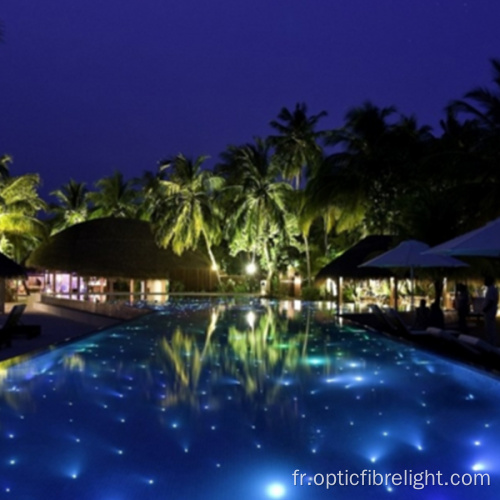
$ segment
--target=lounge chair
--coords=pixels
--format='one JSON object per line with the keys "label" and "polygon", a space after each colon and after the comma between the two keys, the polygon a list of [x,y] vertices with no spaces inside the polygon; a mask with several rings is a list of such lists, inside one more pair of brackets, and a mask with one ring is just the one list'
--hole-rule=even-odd
{"label": "lounge chair", "polygon": [[435,335],[436,331],[418,330],[411,329],[406,325],[397,312],[393,309],[388,308],[384,311],[377,304],[372,304],[368,307],[377,318],[381,328],[388,333],[394,335],[407,338],[419,335]]}
{"label": "lounge chair", "polygon": [[389,307],[386,314],[395,325],[397,329],[401,331],[403,334],[411,336],[418,335],[433,335],[438,337],[442,337],[448,339],[452,338],[457,339],[460,334],[460,332],[454,330],[450,330],[433,327],[429,327],[423,330],[419,329],[412,329],[406,325],[397,311]]}
{"label": "lounge chair", "polygon": [[377,305],[370,308],[377,316],[382,318],[388,326],[385,330],[388,333],[403,339],[408,340],[438,353],[452,356],[459,359],[466,360],[477,363],[482,354],[478,347],[459,339],[460,332],[456,331],[430,327],[425,330],[413,330],[406,325],[399,314],[394,309],[388,308],[383,312]]}
{"label": "lounge chair", "polygon": [[4,324],[0,330],[0,344],[10,346],[12,337],[17,336],[24,336],[28,338],[33,338],[40,335],[41,331],[40,325],[26,325],[22,323],[21,318],[26,307],[25,303],[13,306]]}
{"label": "lounge chair", "polygon": [[461,334],[458,338],[462,342],[470,345],[475,347],[481,352],[487,354],[496,356],[500,361],[500,348],[493,345],[479,338],[469,335],[465,334]]}

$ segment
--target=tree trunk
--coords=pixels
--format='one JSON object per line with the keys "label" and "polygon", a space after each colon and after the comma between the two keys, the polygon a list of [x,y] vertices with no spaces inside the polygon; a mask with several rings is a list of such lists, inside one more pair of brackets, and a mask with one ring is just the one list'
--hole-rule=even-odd
{"label": "tree trunk", "polygon": [[324,227],[324,242],[325,254],[325,258],[328,254],[328,215],[327,215],[323,217]]}
{"label": "tree trunk", "polygon": [[217,262],[214,256],[210,246],[209,241],[204,231],[203,234],[207,249],[212,265],[214,272],[215,270],[217,280],[219,285],[221,284],[219,269]]}
{"label": "tree trunk", "polygon": [[310,251],[309,246],[308,239],[306,235],[303,236],[303,237],[305,245],[306,256],[307,274],[307,286],[311,286],[312,279],[311,272],[311,268]]}
{"label": "tree trunk", "polygon": [[265,242],[264,247],[264,253],[266,260],[268,270],[267,272],[266,293],[270,295],[271,289],[271,282],[274,272],[270,257],[269,252],[267,245]]}

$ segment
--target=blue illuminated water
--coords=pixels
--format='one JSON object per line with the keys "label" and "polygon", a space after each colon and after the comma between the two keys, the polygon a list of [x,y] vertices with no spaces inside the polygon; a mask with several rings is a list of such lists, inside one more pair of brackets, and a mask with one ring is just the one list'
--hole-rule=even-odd
{"label": "blue illuminated water", "polygon": [[[338,325],[330,314],[305,307],[299,312],[283,309],[283,305],[232,305],[193,301],[174,303],[164,311],[107,330],[15,364],[0,363],[0,498],[31,500],[265,499],[272,498],[389,499],[393,498],[440,499],[500,498],[500,380],[348,324]],[[431,487],[420,489],[407,486],[308,486],[314,475],[341,472],[361,474],[363,470],[394,474],[441,473],[442,483],[453,474],[489,473],[491,486]],[[303,486],[294,485],[293,471],[304,475]]]}

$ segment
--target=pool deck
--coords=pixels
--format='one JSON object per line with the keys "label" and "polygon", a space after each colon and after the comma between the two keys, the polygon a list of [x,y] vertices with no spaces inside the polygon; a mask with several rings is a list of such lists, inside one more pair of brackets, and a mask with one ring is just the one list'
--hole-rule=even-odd
{"label": "pool deck", "polygon": [[[12,346],[0,349],[0,361],[8,359],[45,348],[113,325],[121,322],[121,320],[92,314],[69,311],[63,311],[37,304],[28,305],[22,317],[22,323],[26,325],[41,325],[41,335],[32,339],[28,339],[21,336],[12,338]],[[6,313],[0,316],[0,325],[4,322],[10,310],[14,304],[8,303],[5,308]]]}

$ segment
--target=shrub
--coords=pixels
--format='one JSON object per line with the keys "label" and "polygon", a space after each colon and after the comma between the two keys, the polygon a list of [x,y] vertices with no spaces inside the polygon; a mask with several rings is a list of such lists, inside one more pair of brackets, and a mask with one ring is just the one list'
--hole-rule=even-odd
{"label": "shrub", "polygon": [[306,286],[302,288],[301,292],[301,296],[302,300],[309,301],[316,301],[321,299],[321,294],[320,289],[313,286]]}

